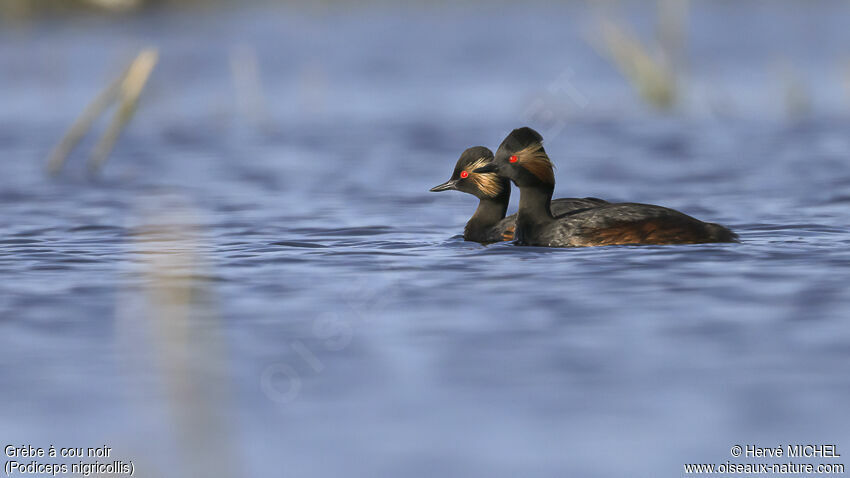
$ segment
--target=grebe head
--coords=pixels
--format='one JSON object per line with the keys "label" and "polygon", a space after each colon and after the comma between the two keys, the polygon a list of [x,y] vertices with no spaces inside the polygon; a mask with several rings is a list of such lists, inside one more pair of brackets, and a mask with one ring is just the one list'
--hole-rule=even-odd
{"label": "grebe head", "polygon": [[520,187],[533,186],[541,186],[553,187],[555,182],[554,177],[554,167],[542,145],[543,137],[531,128],[523,127],[512,131],[503,141],[499,147],[492,162],[473,172],[480,173],[496,173],[502,177],[508,178]]}
{"label": "grebe head", "polygon": [[474,172],[478,169],[491,163],[494,157],[492,151],[482,146],[470,147],[463,152],[457,162],[453,173],[450,179],[444,183],[429,189],[433,192],[456,190],[472,194],[481,199],[492,199],[509,192],[510,188],[508,181],[493,172],[485,173]]}

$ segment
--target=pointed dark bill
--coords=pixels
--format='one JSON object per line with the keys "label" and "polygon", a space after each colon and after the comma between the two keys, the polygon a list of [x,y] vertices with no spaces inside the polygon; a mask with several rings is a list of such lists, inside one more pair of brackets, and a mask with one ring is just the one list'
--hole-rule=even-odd
{"label": "pointed dark bill", "polygon": [[437,192],[451,190],[457,190],[457,180],[450,180],[441,184],[430,189],[431,192]]}

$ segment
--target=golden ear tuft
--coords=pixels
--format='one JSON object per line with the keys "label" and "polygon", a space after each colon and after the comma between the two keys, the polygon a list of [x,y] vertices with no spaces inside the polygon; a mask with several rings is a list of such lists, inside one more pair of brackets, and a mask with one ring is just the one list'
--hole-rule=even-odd
{"label": "golden ear tuft", "polygon": [[535,143],[516,153],[518,160],[517,164],[523,167],[534,175],[544,183],[554,185],[555,181],[554,176],[554,166],[548,156],[545,152],[541,143]]}
{"label": "golden ear tuft", "polygon": [[502,183],[499,179],[497,174],[493,173],[474,173],[473,171],[488,164],[490,162],[488,158],[481,157],[469,165],[466,169],[469,173],[468,179],[484,194],[489,197],[495,197],[502,193]]}

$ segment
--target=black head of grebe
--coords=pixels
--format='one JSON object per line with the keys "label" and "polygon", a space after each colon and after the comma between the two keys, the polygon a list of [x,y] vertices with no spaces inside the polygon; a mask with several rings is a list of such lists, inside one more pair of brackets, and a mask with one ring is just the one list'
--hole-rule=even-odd
{"label": "black head of grebe", "polygon": [[514,130],[503,140],[491,162],[477,171],[485,173],[494,172],[502,177],[510,180],[520,187],[555,188],[554,167],[543,146],[543,138],[531,128],[525,127]]}
{"label": "black head of grebe", "polygon": [[481,199],[495,199],[505,195],[509,201],[510,191],[509,181],[493,173],[477,173],[473,171],[490,163],[494,156],[491,150],[482,146],[476,146],[467,149],[461,155],[457,162],[451,178],[447,181],[429,190],[433,192],[456,190],[471,194]]}

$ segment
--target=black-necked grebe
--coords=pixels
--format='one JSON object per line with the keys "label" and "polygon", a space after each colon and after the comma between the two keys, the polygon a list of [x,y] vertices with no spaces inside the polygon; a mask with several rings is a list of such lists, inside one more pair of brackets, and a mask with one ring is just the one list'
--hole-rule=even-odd
{"label": "black-necked grebe", "polygon": [[703,222],[680,212],[659,206],[633,203],[613,203],[557,215],[551,214],[549,206],[555,185],[553,166],[542,145],[542,137],[533,129],[525,127],[512,131],[501,144],[492,162],[471,172],[477,174],[495,173],[514,182],[520,188],[520,199],[515,236],[517,244],[537,246],[564,247],[640,244],[689,244],[719,242],[737,242],[737,236],[724,226]]}
{"label": "black-necked grebe", "polygon": [[[510,181],[493,173],[477,173],[473,171],[490,163],[494,157],[492,151],[482,145],[465,150],[458,160],[450,180],[429,190],[433,192],[456,190],[471,194],[479,198],[479,206],[466,225],[464,232],[464,240],[486,243],[498,242],[513,239],[516,220],[516,214],[505,217],[510,197]],[[599,206],[608,202],[595,198],[565,198],[551,201],[552,214],[559,215],[574,211]]]}

